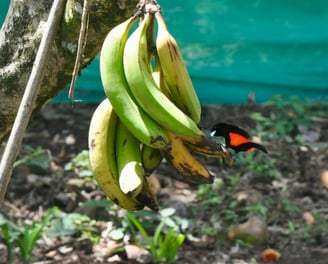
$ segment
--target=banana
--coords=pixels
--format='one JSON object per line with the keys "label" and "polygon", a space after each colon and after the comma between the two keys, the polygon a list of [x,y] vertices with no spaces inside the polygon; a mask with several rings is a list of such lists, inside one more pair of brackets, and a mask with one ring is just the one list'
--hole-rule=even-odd
{"label": "banana", "polygon": [[[184,144],[192,150],[204,155],[214,157],[220,157],[224,158],[226,164],[232,165],[232,159],[228,152],[227,153],[224,147],[205,135],[204,132],[204,136],[193,138],[183,137]],[[152,73],[153,78],[157,85],[168,98],[171,99],[174,97],[170,92],[165,81],[162,68],[158,56],[155,56],[155,67]]]}
{"label": "banana", "polygon": [[208,170],[193,156],[189,150],[184,144],[182,138],[172,133],[167,131],[168,136],[170,140],[171,148],[163,154],[166,160],[173,165],[173,166],[183,177],[183,179],[190,183],[197,184],[201,184],[205,183],[209,184],[214,182],[214,175]]}
{"label": "banana", "polygon": [[156,45],[157,51],[163,72],[164,72],[164,77],[168,85],[173,96],[174,102],[180,109],[194,120],[198,124],[201,117],[201,106],[196,92],[194,88],[190,77],[178,45],[174,37],[170,33],[160,12],[156,12],[155,15],[158,31],[157,30]]}
{"label": "banana", "polygon": [[163,159],[163,156],[160,150],[158,149],[156,149],[146,145],[143,145],[142,148],[141,153],[142,163],[144,170],[146,176],[150,176],[153,172],[161,163]]}
{"label": "banana", "polygon": [[165,95],[168,98],[172,101],[173,96],[172,95],[168,86],[164,78],[164,74],[160,64],[160,63],[157,53],[155,56],[155,68],[153,69],[152,76],[156,84]]}
{"label": "banana", "polygon": [[136,198],[137,200],[145,206],[146,206],[154,211],[158,211],[158,201],[157,197],[156,190],[155,182],[157,182],[157,178],[156,180],[154,176],[150,176],[145,178],[143,188],[141,192]]}
{"label": "banana", "polygon": [[168,146],[168,138],[162,127],[153,120],[141,109],[132,96],[124,74],[123,63],[123,53],[125,44],[128,37],[129,30],[136,21],[136,17],[131,17],[111,30],[106,37],[102,46],[100,57],[100,71],[102,83],[107,97],[110,101],[120,119],[129,130],[142,142],[155,148],[164,149]]}
{"label": "banana", "polygon": [[163,127],[171,131],[180,136],[193,137],[199,137],[203,135],[203,132],[198,128],[196,123],[179,109],[175,104],[170,101],[158,87],[155,82],[150,71],[147,41],[147,29],[152,19],[152,15],[146,14],[137,29],[130,35],[126,43],[124,50],[123,62],[126,78],[129,85],[130,89],[139,105],[158,123]]}
{"label": "banana", "polygon": [[196,139],[194,138],[184,138],[182,139],[185,145],[190,149],[203,155],[211,157],[222,158],[224,159],[225,164],[230,165],[232,165],[233,161],[233,160],[230,154],[222,145],[217,143],[209,138],[205,136]]}
{"label": "banana", "polygon": [[104,99],[96,109],[91,119],[88,135],[89,157],[91,167],[95,179],[108,198],[121,207],[130,210],[139,210],[144,207],[140,202],[127,196],[121,190],[118,181],[118,175],[116,163],[115,143],[116,127],[118,119],[108,99]]}
{"label": "banana", "polygon": [[141,158],[140,141],[134,137],[122,122],[118,122],[117,126],[115,147],[116,151],[116,157],[119,179],[119,185],[122,191],[126,194],[131,197],[136,197],[141,191],[143,187],[144,177],[144,173]]}

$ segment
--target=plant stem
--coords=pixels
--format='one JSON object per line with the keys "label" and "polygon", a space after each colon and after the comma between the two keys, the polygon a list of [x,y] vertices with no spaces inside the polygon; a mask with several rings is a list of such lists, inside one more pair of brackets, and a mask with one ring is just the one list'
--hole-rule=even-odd
{"label": "plant stem", "polygon": [[70,87],[69,92],[69,98],[74,99],[74,93],[75,85],[78,73],[80,69],[80,63],[86,41],[86,37],[85,36],[87,31],[88,17],[88,0],[84,0],[82,15],[82,18],[80,32],[78,42],[78,46],[76,58]]}
{"label": "plant stem", "polygon": [[63,13],[65,0],[55,0],[50,11],[45,29],[33,66],[24,94],[17,113],[16,118],[0,163],[0,205],[2,204],[12,172],[13,166],[21,146],[23,138],[25,134],[27,126],[31,117],[36,98],[44,75],[45,67],[49,53]]}

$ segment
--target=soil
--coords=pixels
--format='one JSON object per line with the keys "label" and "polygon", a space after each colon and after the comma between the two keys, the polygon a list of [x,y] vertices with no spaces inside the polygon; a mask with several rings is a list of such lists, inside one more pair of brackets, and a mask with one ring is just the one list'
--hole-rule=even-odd
{"label": "soil", "polygon": [[[217,175],[214,184],[202,188],[186,183],[168,164],[163,163],[154,173],[161,187],[158,193],[160,208],[175,207],[177,216],[189,219],[192,227],[187,231],[188,235],[174,263],[214,263],[263,263],[262,252],[269,247],[276,250],[282,255],[276,263],[309,263],[328,264],[328,118],[320,113],[327,113],[327,107],[311,109],[305,112],[311,125],[303,126],[297,125],[282,136],[276,134],[280,123],[283,128],[298,121],[294,112],[274,106],[262,106],[251,103],[237,106],[204,106],[201,127],[208,127],[217,122],[222,121],[236,124],[250,131],[265,129],[257,137],[268,150],[267,155],[259,151],[235,154],[235,164],[228,166],[212,158],[198,157]],[[81,202],[104,199],[104,195],[93,181],[85,182],[82,186],[78,184],[81,177],[78,170],[68,170],[64,167],[76,155],[87,148],[87,138],[89,122],[96,105],[77,103],[75,105],[49,104],[39,113],[34,116],[24,140],[24,145],[35,148],[40,147],[46,151],[45,159],[51,157],[48,167],[34,167],[23,163],[15,168],[8,189],[1,213],[13,222],[29,224],[43,216],[48,209],[56,206],[61,210],[68,213],[75,212],[86,214],[97,221],[98,234],[102,234],[115,223],[112,213],[96,206],[87,209],[80,206]],[[91,239],[74,236],[65,239],[48,237],[43,233],[34,250],[31,263],[151,263],[148,252],[144,258],[134,259],[142,250],[138,247],[132,247],[134,243],[125,238],[119,245],[130,245],[125,247],[125,254],[109,253],[118,243],[110,240],[108,236],[102,236],[97,243],[92,243]],[[234,236],[232,226],[243,228],[239,224],[255,218],[260,222],[247,222],[256,225],[250,227],[246,225],[245,233],[255,231],[256,243],[251,242],[238,235]],[[3,239],[0,243],[0,263],[6,263],[6,246]],[[268,119],[255,121],[250,116],[255,113],[260,113]],[[283,114],[286,122],[279,121],[269,119]],[[28,151],[24,146],[18,158],[23,159]],[[262,234],[262,229],[267,230],[270,237]],[[124,210],[119,210],[119,215],[124,214]],[[16,258],[15,263],[23,263]],[[15,249],[17,256],[19,251]]]}

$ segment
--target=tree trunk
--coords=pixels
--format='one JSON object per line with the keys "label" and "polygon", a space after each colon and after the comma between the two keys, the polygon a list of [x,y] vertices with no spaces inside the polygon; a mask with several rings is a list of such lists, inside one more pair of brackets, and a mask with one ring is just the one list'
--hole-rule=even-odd
{"label": "tree trunk", "polygon": [[[12,0],[10,6],[6,19],[0,31],[0,144],[11,128],[32,68],[35,57],[52,3],[52,1],[46,0]],[[67,0],[65,15],[62,19],[61,26],[53,45],[45,71],[45,76],[38,95],[36,104],[34,106],[34,111],[38,111],[45,103],[55,96],[68,85],[71,79],[75,61],[83,4],[83,0]],[[138,0],[89,0],[89,20],[86,44],[81,62],[81,69],[87,66],[98,53],[104,39],[111,28],[128,17],[135,12]]]}

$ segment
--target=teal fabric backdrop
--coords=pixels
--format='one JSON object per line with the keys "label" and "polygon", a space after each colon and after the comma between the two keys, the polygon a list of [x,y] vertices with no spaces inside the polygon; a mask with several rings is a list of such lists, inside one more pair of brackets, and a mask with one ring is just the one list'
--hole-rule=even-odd
{"label": "teal fabric backdrop", "polygon": [[1,0],[0,5],[0,22],[1,26],[4,20],[9,6],[10,0]]}
{"label": "teal fabric backdrop", "polygon": [[[255,92],[257,102],[262,102],[274,95],[281,95],[317,98],[321,100],[328,100],[328,0],[220,0],[216,1],[206,0],[176,0],[172,1],[158,0],[170,30],[178,40],[198,94],[203,104],[211,104],[228,103],[237,104],[245,102],[250,92]],[[75,99],[87,102],[99,102],[104,96],[99,74],[99,58],[96,58],[90,66],[83,71],[77,82]],[[66,89],[53,101],[68,102]]]}

